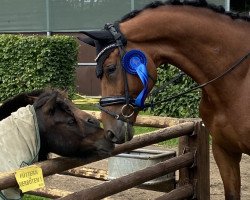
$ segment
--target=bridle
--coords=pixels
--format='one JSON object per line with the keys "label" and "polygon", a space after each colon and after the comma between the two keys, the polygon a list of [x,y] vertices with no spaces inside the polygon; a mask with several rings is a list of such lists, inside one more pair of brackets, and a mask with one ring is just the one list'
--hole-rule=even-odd
{"label": "bridle", "polygon": [[[140,93],[136,99],[132,98],[129,94],[129,89],[128,84],[127,73],[125,69],[126,67],[126,63],[122,62],[121,62],[124,81],[125,95],[123,96],[114,96],[102,97],[99,102],[97,106],[100,110],[108,114],[118,120],[122,120],[123,121],[128,122],[128,119],[134,115],[135,111],[138,111],[144,108],[144,102],[146,97],[148,93],[148,78],[154,79],[149,75],[148,76],[147,70],[143,73],[139,73],[139,76],[144,86],[144,90]],[[121,61],[127,59],[122,59],[131,53],[129,52],[127,53],[124,47],[124,43],[121,38],[122,34],[118,31],[117,30],[113,24],[106,24],[104,28],[109,31],[112,35],[115,41],[115,43],[109,45],[102,49],[97,56],[95,60],[98,64],[98,61],[102,59],[102,57],[107,57],[107,53],[109,54],[116,48],[118,48]],[[120,105],[123,104],[122,108],[121,109],[121,113],[119,114],[105,108],[106,106],[115,105]],[[133,74],[137,74],[136,73],[130,70],[129,73]],[[128,115],[126,112],[127,110],[131,111]],[[140,56],[142,55],[137,55]]]}
{"label": "bridle", "polygon": [[[99,102],[97,106],[100,110],[108,114],[118,120],[121,120],[127,122],[130,117],[132,117],[135,111],[139,111],[148,107],[152,107],[155,105],[163,103],[186,94],[190,92],[204,87],[214,82],[228,74],[240,65],[244,61],[250,56],[250,51],[239,59],[224,72],[212,79],[202,84],[193,87],[185,91],[167,98],[157,102],[152,102],[148,104],[144,104],[145,99],[148,93],[147,88],[147,83],[144,85],[145,93],[143,97],[141,98],[139,104],[136,99],[130,97],[129,92],[128,82],[126,68],[125,63],[121,62],[122,67],[122,71],[124,79],[125,95],[123,96],[114,96],[102,97]],[[107,46],[100,51],[96,58],[97,63],[103,56],[107,57],[115,48],[119,48],[119,53],[121,61],[125,54],[126,54],[124,42],[121,40],[122,35],[113,24],[106,24],[105,29],[109,31],[113,36],[115,43]],[[121,110],[121,114],[118,114],[105,108],[107,106],[116,105],[120,105],[123,104]],[[128,108],[133,111],[128,114],[124,113]],[[148,74],[146,75],[155,82],[155,80]],[[123,40],[124,41],[124,37]]]}

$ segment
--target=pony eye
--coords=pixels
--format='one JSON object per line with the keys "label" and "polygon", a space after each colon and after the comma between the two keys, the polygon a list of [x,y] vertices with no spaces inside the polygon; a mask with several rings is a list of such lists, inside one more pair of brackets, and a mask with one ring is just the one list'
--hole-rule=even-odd
{"label": "pony eye", "polygon": [[115,72],[116,68],[116,65],[114,64],[107,66],[106,73],[109,75]]}
{"label": "pony eye", "polygon": [[69,126],[74,126],[76,122],[75,119],[74,120],[73,118],[69,120],[68,123]]}

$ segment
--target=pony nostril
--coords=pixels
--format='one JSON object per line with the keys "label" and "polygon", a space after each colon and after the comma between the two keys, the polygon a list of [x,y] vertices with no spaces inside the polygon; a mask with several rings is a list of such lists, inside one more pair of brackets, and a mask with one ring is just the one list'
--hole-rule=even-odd
{"label": "pony nostril", "polygon": [[99,127],[100,126],[100,122],[97,120],[90,118],[89,117],[86,121],[91,124],[95,125]]}
{"label": "pony nostril", "polygon": [[115,135],[112,131],[108,130],[107,133],[107,139],[108,139],[114,143],[118,142],[117,141],[117,139]]}
{"label": "pony nostril", "polygon": [[87,121],[89,123],[94,124],[94,121],[90,118],[88,118]]}

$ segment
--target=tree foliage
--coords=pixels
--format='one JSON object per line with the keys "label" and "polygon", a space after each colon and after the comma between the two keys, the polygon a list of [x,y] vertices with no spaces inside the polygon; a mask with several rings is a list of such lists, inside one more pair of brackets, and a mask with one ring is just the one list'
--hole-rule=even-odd
{"label": "tree foliage", "polygon": [[54,36],[50,37],[40,36],[5,35],[4,35],[0,35],[0,87],[1,91],[0,96],[0,102],[19,93],[47,87],[55,87],[68,90],[71,94],[75,88],[75,70],[77,59],[78,46],[73,37],[65,36]]}
{"label": "tree foliage", "polygon": [[[170,83],[174,76],[180,73],[180,70],[170,65],[164,65],[158,68],[158,77],[156,85],[152,92],[152,98],[153,102],[165,101],[163,100],[185,91],[189,89],[195,85],[195,82],[191,78],[186,75],[181,77],[177,80],[172,83]],[[200,92],[198,89],[187,94],[162,103],[159,105],[155,105],[151,112],[156,115],[176,117],[198,117],[198,107],[200,99]]]}

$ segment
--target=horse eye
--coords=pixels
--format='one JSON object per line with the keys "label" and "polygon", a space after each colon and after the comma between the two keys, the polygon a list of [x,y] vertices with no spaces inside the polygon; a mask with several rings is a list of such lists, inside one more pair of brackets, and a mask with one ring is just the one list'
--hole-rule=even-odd
{"label": "horse eye", "polygon": [[69,126],[74,126],[76,122],[75,119],[74,120],[73,118],[69,120],[68,123]]}
{"label": "horse eye", "polygon": [[116,68],[116,65],[114,64],[107,66],[106,73],[109,75],[115,72]]}

